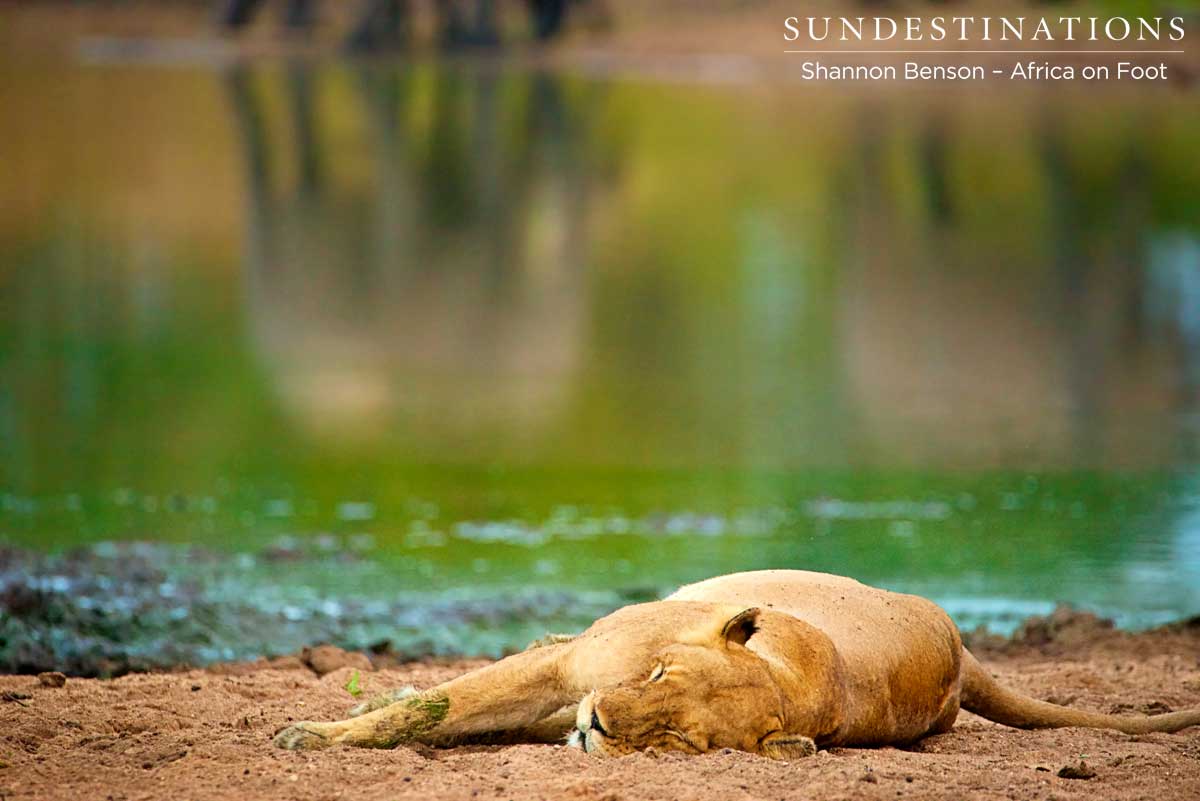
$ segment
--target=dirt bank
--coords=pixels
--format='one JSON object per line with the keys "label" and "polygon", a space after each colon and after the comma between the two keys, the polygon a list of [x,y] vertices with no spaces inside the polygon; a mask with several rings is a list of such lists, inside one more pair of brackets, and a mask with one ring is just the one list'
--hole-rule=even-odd
{"label": "dirt bank", "polygon": [[[383,752],[344,749],[308,754],[278,751],[270,746],[271,733],[293,719],[338,717],[353,701],[345,688],[355,668],[339,665],[337,653],[309,653],[305,657],[168,674],[132,675],[110,681],[71,678],[60,688],[30,676],[0,676],[0,798],[7,799],[397,799],[663,799],[938,798],[1166,800],[1200,798],[1200,727],[1175,735],[1133,735],[1076,729],[1034,732],[1009,730],[964,713],[954,731],[903,749],[835,749],[787,765],[736,752],[697,757],[638,755],[605,761],[559,746],[467,747],[449,750],[406,748]],[[1014,640],[975,639],[976,651],[1003,681],[1041,698],[1087,709],[1158,712],[1200,706],[1200,625],[1182,625],[1141,634],[1119,632],[1088,616],[1062,614],[1026,625]],[[482,663],[461,661],[450,663],[411,663],[361,673],[362,688],[369,693],[409,683],[425,687]],[[1059,771],[1084,763],[1086,779],[1059,777]]]}

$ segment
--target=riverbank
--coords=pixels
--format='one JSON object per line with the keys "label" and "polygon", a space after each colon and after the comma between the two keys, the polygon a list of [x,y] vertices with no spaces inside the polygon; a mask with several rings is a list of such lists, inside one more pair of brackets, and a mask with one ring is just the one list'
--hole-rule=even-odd
{"label": "riverbank", "polygon": [[[506,568],[507,581],[491,581],[471,568],[483,557],[465,558],[466,570],[432,579],[423,575],[424,562],[408,553],[388,554],[367,536],[283,536],[253,550],[231,553],[199,546],[143,542],[104,542],[53,553],[0,545],[0,674],[32,674],[55,670],[72,677],[111,678],[138,672],[161,672],[294,654],[321,642],[368,654],[378,668],[425,659],[499,658],[550,632],[577,632],[618,607],[662,597],[698,575],[684,571],[682,578],[618,571],[611,581],[571,582],[538,575],[522,580],[511,561]],[[869,583],[923,595],[943,605],[963,631],[1025,636],[1031,616],[1051,614],[1053,595],[1038,600],[976,590],[974,595],[932,589],[862,576]],[[1159,596],[1157,613],[1140,616],[1092,603],[1090,608],[1111,614],[1119,627],[1140,631],[1189,614],[1192,606],[1168,607]],[[646,547],[684,543],[656,530],[716,524],[715,520],[670,517],[641,523]],[[985,633],[977,633],[975,642],[1005,642]],[[1085,603],[1088,595],[1068,590],[1063,595]],[[770,542],[756,537],[755,546],[765,555]],[[667,557],[651,556],[647,564],[663,564]],[[1093,618],[1064,611],[1070,620]]]}
{"label": "riverbank", "polygon": [[[1083,799],[1180,801],[1200,797],[1200,730],[1145,736],[1079,729],[1026,732],[1005,728],[963,712],[954,730],[903,749],[832,749],[800,762],[780,763],[741,753],[719,753],[697,758],[663,754],[601,760],[562,746],[469,747],[441,750],[418,747],[376,752],[343,748],[317,753],[283,752],[270,746],[271,734],[292,720],[341,717],[354,700],[346,688],[355,675],[367,695],[407,684],[426,688],[486,661],[422,661],[372,669],[366,656],[325,649],[267,662],[220,664],[207,670],[129,675],[115,680],[69,679],[60,687],[52,677],[2,676],[0,689],[0,797],[7,799],[279,798],[616,799],[989,798]],[[1137,634],[1120,631],[1095,617],[1062,611],[1028,621],[1013,638],[975,637],[973,650],[1004,683],[1036,697],[1083,709],[1156,713],[1200,706],[1200,624],[1192,621]]]}

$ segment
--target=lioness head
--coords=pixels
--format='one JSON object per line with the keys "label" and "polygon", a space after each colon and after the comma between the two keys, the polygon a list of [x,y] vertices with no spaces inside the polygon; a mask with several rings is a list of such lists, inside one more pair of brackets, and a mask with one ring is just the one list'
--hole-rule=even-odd
{"label": "lioness head", "polygon": [[760,609],[751,608],[720,619],[710,628],[683,635],[680,641],[657,653],[646,676],[614,688],[590,693],[580,702],[572,743],[597,755],[620,755],[650,748],[698,754],[727,747],[784,760],[808,755],[816,751],[812,739],[783,733],[784,700],[765,660],[745,646],[757,629]]}

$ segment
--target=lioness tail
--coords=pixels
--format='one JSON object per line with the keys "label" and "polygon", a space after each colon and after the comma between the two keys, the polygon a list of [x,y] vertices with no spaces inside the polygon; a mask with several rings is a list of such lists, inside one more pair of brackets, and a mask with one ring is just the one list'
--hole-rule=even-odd
{"label": "lioness tail", "polygon": [[1200,709],[1151,716],[1141,715],[1114,715],[1078,710],[1034,699],[1002,686],[964,648],[962,667],[961,707],[994,722],[1022,729],[1070,727],[1071,726],[1114,729],[1131,734],[1155,732],[1175,732],[1190,726],[1200,725]]}

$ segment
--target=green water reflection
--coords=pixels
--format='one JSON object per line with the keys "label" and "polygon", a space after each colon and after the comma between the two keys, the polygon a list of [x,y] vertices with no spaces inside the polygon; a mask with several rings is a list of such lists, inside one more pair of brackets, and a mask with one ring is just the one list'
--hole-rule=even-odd
{"label": "green water reflection", "polygon": [[[964,625],[1005,625],[1058,599],[1093,606],[1136,626],[1200,612],[1200,510],[1196,471],[1200,338],[1200,105],[1178,92],[978,96],[840,95],[788,85],[769,89],[664,85],[462,63],[360,67],[303,63],[223,70],[68,66],[0,67],[0,96],[18,113],[1,117],[0,252],[0,540],[48,551],[103,540],[148,539],[258,555],[253,582],[302,585],[310,598],[545,588],[642,593],[733,569],[790,566],[834,571],[941,599]],[[332,554],[359,552],[373,568],[348,571]]]}

